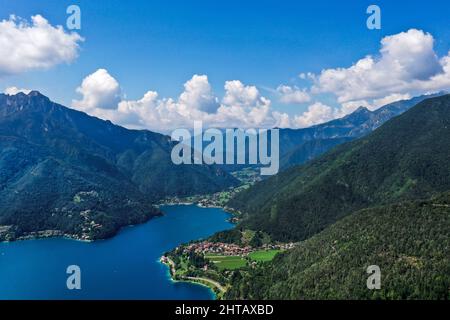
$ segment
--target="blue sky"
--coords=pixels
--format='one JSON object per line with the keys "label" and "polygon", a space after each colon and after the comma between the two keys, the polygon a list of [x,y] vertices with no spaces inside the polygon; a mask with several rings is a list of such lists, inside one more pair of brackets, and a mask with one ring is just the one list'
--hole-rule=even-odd
{"label": "blue sky", "polygon": [[[311,72],[317,75],[324,69],[347,68],[366,56],[379,54],[380,42],[385,36],[394,35],[414,28],[431,34],[434,39],[434,51],[439,59],[449,52],[450,29],[448,25],[450,9],[450,3],[445,1],[369,1],[359,0],[337,1],[226,1],[127,1],[55,1],[0,0],[0,20],[6,19],[13,14],[29,20],[32,15],[40,14],[52,25],[65,25],[67,17],[66,8],[71,4],[79,4],[82,14],[82,28],[78,32],[85,40],[81,43],[77,58],[45,69],[36,69],[0,77],[0,88],[13,87],[37,89],[48,95],[54,100],[70,106],[73,100],[81,97],[75,92],[85,77],[102,67],[120,83],[122,99],[138,100],[149,90],[157,91],[159,96],[177,98],[183,91],[183,84],[195,74],[206,75],[214,93],[221,99],[225,93],[224,82],[237,79],[246,85],[256,86],[260,95],[271,99],[271,109],[293,116],[307,111],[309,105],[318,101],[333,108],[340,108],[334,92],[321,92],[305,103],[281,103],[275,90],[281,85],[310,90],[311,84],[297,76],[303,72]],[[378,4],[382,11],[382,30],[369,30],[366,26],[366,8],[371,4]],[[417,92],[401,91],[397,94],[412,94]]]}

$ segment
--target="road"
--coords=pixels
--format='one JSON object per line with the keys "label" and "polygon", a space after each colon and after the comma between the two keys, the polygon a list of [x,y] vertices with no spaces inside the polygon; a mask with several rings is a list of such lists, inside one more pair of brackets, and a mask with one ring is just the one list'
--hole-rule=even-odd
{"label": "road", "polygon": [[186,279],[191,280],[198,281],[202,281],[207,282],[213,285],[218,288],[221,292],[225,292],[226,290],[221,284],[216,281],[213,280],[208,278],[196,277],[185,277]]}
{"label": "road", "polygon": [[[208,278],[198,277],[183,277],[183,279],[185,279],[193,281],[201,281],[209,283],[216,287],[222,292],[224,293],[227,290],[218,282]],[[172,276],[173,274],[174,276],[176,271],[175,267],[175,263],[168,257],[166,257],[167,261],[170,266]]]}

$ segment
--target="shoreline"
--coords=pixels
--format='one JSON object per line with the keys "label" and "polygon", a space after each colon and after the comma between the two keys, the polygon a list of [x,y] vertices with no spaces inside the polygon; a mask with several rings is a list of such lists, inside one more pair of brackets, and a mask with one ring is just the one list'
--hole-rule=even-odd
{"label": "shoreline", "polygon": [[167,263],[163,261],[162,262],[163,258],[166,258],[170,260],[171,259],[163,255],[156,261],[160,264],[166,267],[166,274],[168,278],[171,283],[188,283],[202,286],[208,288],[213,298],[212,300],[218,300],[218,296],[214,289],[216,287],[213,287],[203,282],[192,280],[194,279],[189,279],[185,278],[181,279],[174,279],[172,272],[174,269],[173,265],[169,262]]}
{"label": "shoreline", "polygon": [[[87,238],[85,239],[77,235],[71,234],[66,234],[59,230],[46,230],[31,232],[22,236],[20,236],[12,240],[0,240],[0,244],[3,243],[9,243],[25,241],[32,240],[57,239],[62,239],[81,242],[86,243],[91,243],[99,241],[103,241],[114,238],[121,232],[125,229],[144,224],[156,218],[163,217],[165,213],[161,212],[157,215],[151,216],[141,223],[137,223],[121,226],[111,235],[107,237],[101,238],[91,239]],[[40,234],[38,233],[49,232],[54,234]]]}
{"label": "shoreline", "polygon": [[163,206],[175,206],[179,205],[183,206],[194,205],[200,208],[204,208],[206,209],[210,208],[217,209],[221,209],[225,212],[233,216],[232,217],[232,218],[237,216],[236,215],[241,215],[241,212],[227,206],[225,206],[214,204],[207,204],[205,205],[201,203],[201,201],[184,202],[182,201],[178,202],[174,201],[174,202],[165,203],[161,203],[155,206],[159,208]]}
{"label": "shoreline", "polygon": [[35,235],[29,234],[27,235],[21,236],[15,239],[11,240],[4,240],[0,241],[0,244],[5,243],[5,244],[17,242],[23,242],[33,240],[58,239],[62,239],[80,242],[87,243],[91,243],[96,241],[105,240],[107,239],[83,239],[75,235],[68,234],[40,235]]}
{"label": "shoreline", "polygon": [[[125,229],[140,225],[147,223],[156,218],[165,216],[164,212],[160,210],[160,214],[150,217],[143,222],[122,226],[116,230],[116,232],[110,236],[104,238],[92,239],[83,238],[78,235],[64,233],[59,230],[43,230],[30,233],[23,235],[12,240],[4,240],[0,241],[0,244],[8,244],[16,242],[23,242],[31,240],[60,239],[79,242],[88,244],[100,241],[105,241],[115,237]],[[225,292],[221,284],[214,284],[216,281],[209,279],[203,279],[196,280],[195,277],[184,277],[180,279],[175,279],[174,276],[175,270],[170,263],[166,263],[162,261],[163,255],[156,262],[167,267],[166,271],[168,280],[173,283],[182,282],[198,285],[207,288],[211,295],[211,300],[218,300],[218,296],[221,292]],[[234,214],[225,207],[213,205],[203,205],[198,202],[173,202],[169,203],[163,203],[154,206],[159,209],[163,206],[195,206],[204,209],[221,209],[230,216],[229,221],[233,218]],[[191,241],[195,241],[198,239],[194,239]]]}
{"label": "shoreline", "polygon": [[[95,239],[83,238],[77,235],[64,233],[59,230],[44,230],[31,232],[18,237],[11,240],[0,240],[0,244],[5,243],[5,244],[9,243],[26,241],[33,240],[56,239],[62,239],[81,242],[86,243],[91,243],[99,241],[104,241],[115,237],[123,230],[134,226],[141,225],[147,223],[152,220],[164,216],[164,212],[161,211],[159,215],[152,216],[140,223],[131,224],[122,226],[117,229],[112,235],[104,238],[99,238]],[[236,214],[229,210],[229,208],[220,206],[216,206],[202,205],[197,202],[172,202],[170,203],[161,203],[154,206],[158,209],[163,206],[175,206],[179,205],[184,206],[194,205],[200,208],[206,209],[211,208],[221,209],[232,216]],[[40,233],[44,233],[49,231],[49,234],[38,234]],[[233,218],[231,216],[230,220]]]}

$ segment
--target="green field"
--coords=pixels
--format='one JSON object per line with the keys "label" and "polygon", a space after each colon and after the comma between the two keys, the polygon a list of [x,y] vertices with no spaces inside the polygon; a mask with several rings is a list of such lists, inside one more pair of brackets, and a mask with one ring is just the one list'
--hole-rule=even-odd
{"label": "green field", "polygon": [[262,250],[253,252],[249,254],[250,259],[255,260],[253,261],[263,262],[270,261],[274,258],[277,253],[281,252],[281,250],[278,250],[275,249],[271,250]]}
{"label": "green field", "polygon": [[205,257],[211,261],[221,270],[233,270],[238,269],[245,266],[247,261],[243,258],[239,256],[232,256],[210,255],[206,255]]}

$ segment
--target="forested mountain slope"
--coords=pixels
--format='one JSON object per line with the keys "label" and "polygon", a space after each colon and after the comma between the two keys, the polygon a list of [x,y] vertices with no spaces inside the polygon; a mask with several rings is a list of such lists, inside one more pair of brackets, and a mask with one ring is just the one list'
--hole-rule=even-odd
{"label": "forested mountain slope", "polygon": [[216,167],[185,165],[177,166],[171,162],[170,154],[173,146],[170,137],[148,131],[130,130],[54,103],[38,92],[33,91],[28,94],[0,95],[0,227],[0,238],[15,238],[28,233],[50,229],[81,237],[98,238],[109,236],[121,226],[141,222],[159,212],[150,206],[165,196],[199,194],[218,191],[236,184],[236,179]]}
{"label": "forested mountain slope", "polygon": [[[278,255],[272,262],[260,265],[253,269],[241,270],[235,274],[226,298],[233,299],[434,299],[450,299],[450,193],[444,193],[425,201],[407,201],[395,204],[365,209],[354,213],[337,222],[320,233],[301,243],[293,250]],[[365,284],[369,276],[366,271],[370,265],[377,265],[381,272],[381,286],[379,290],[369,290]]]}
{"label": "forested mountain slope", "polygon": [[373,111],[368,110],[367,108],[361,107],[345,117],[333,120],[325,123],[302,129],[280,129],[280,167],[283,170],[295,165],[302,164],[313,159],[338,145],[364,136],[370,133],[379,127],[387,121],[405,112],[415,105],[426,99],[440,96],[445,94],[445,92],[440,92],[435,94],[418,96],[411,99],[397,101],[381,107]]}
{"label": "forested mountain slope", "polygon": [[275,240],[303,240],[317,233],[343,217],[363,208],[410,199],[426,199],[436,193],[450,190],[450,95],[424,100],[405,113],[391,120],[364,138],[339,146],[326,154],[304,165],[292,168],[257,184],[230,201],[229,205],[248,214],[240,226],[256,230],[268,232]]}

